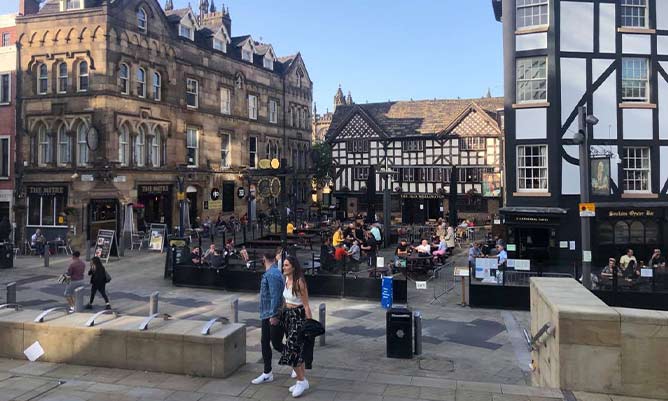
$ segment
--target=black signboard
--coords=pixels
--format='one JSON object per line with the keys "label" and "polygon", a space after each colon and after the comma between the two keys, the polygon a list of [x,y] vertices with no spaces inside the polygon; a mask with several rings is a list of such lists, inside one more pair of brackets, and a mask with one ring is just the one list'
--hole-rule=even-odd
{"label": "black signboard", "polygon": [[110,230],[100,229],[98,232],[98,236],[95,245],[95,249],[94,256],[98,257],[108,262],[115,240],[115,230]]}
{"label": "black signboard", "polygon": [[67,187],[63,186],[27,186],[27,195],[39,195],[41,196],[46,195],[59,195],[66,194]]}
{"label": "black signboard", "polygon": [[212,188],[210,195],[210,199],[214,201],[216,201],[220,199],[221,194],[219,189],[217,188]]}
{"label": "black signboard", "polygon": [[237,194],[238,198],[243,199],[246,195],[246,193],[245,188],[241,187],[240,186],[237,190]]}
{"label": "black signboard", "polygon": [[160,194],[169,193],[171,189],[171,185],[163,184],[161,185],[139,185],[138,188],[138,192],[146,194]]}

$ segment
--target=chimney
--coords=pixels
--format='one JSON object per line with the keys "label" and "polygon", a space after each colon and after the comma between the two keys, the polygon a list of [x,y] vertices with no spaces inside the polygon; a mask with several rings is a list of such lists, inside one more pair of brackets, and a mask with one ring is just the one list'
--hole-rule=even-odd
{"label": "chimney", "polygon": [[25,16],[28,15],[33,15],[38,13],[40,8],[39,5],[39,0],[19,0],[19,15]]}

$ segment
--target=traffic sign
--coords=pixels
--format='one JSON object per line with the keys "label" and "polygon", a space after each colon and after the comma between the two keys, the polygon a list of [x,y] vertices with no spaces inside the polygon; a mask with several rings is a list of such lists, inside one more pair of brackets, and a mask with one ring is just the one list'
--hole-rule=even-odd
{"label": "traffic sign", "polygon": [[580,203],[579,205],[579,209],[580,217],[595,217],[595,204],[593,203]]}

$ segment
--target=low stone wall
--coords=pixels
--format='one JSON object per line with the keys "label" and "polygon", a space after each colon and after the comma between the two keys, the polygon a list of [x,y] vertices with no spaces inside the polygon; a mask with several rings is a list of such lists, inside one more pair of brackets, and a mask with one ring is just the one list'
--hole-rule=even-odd
{"label": "low stone wall", "polygon": [[537,386],[642,397],[668,399],[668,376],[665,369],[665,362],[668,358],[668,312],[647,310],[609,307],[575,280],[558,278],[531,278],[531,334],[536,334],[545,323],[550,323],[555,330],[553,334],[545,334],[532,353],[534,368],[532,375],[533,384]]}
{"label": "low stone wall", "polygon": [[146,331],[137,330],[144,317],[101,315],[93,327],[85,327],[85,322],[93,315],[89,313],[78,313],[66,315],[58,311],[48,316],[44,323],[32,322],[40,311],[32,310],[15,311],[11,310],[0,310],[0,357],[20,359],[26,359],[23,351],[38,340],[45,352],[40,361],[180,374],[213,377],[227,377],[246,363],[246,327],[241,324],[225,324],[217,323],[211,328],[210,336],[199,333],[206,322],[187,320],[153,320]]}

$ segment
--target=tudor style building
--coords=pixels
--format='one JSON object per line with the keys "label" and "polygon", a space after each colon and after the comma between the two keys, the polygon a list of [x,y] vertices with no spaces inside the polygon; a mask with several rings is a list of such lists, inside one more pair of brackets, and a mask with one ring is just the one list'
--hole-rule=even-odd
{"label": "tudor style building", "polygon": [[[367,184],[371,165],[377,170],[388,168],[395,173],[388,182],[392,193],[392,219],[408,224],[418,224],[447,215],[451,172],[453,165],[458,169],[458,208],[461,217],[473,218],[480,223],[489,221],[497,212],[501,204],[502,130],[500,126],[501,116],[499,112],[503,103],[502,98],[483,98],[470,100],[438,100],[404,101],[368,104],[337,105],[326,139],[332,146],[335,175],[334,193],[340,214],[350,216],[368,210]],[[384,178],[378,177],[375,181],[375,211],[382,211],[382,192],[385,187]]]}
{"label": "tudor style building", "polygon": [[[67,228],[80,239],[96,234],[91,231],[101,227],[118,228],[123,205],[134,204],[140,228],[147,222],[178,226],[177,177],[185,178],[192,222],[198,216],[254,214],[269,207],[269,201],[261,197],[251,200],[237,198],[237,188],[249,186],[248,170],[257,168],[260,158],[285,158],[297,171],[290,180],[288,190],[305,200],[309,187],[305,160],[310,147],[312,83],[300,54],[279,58],[270,44],[257,42],[250,36],[233,36],[230,9],[217,10],[212,0],[200,0],[198,9],[173,9],[172,0],[167,0],[164,11],[157,0],[48,0],[40,6],[37,0],[21,0],[17,21],[20,93],[22,100],[18,158],[21,168],[17,182],[17,219],[26,223],[28,235],[38,227],[47,230],[47,237],[62,235]],[[222,203],[205,210],[214,187],[222,192]]]}
{"label": "tudor style building", "polygon": [[[652,248],[668,249],[668,2],[651,0],[581,1],[537,0],[494,0],[493,4],[497,19],[503,22],[507,188],[507,207],[503,211],[507,228],[507,241],[518,249],[510,257],[529,258],[534,262],[565,265],[581,258],[578,204],[580,191],[578,145],[572,140],[578,129],[577,114],[579,105],[584,107],[600,121],[588,131],[591,175],[589,183],[597,214],[592,223],[593,263],[601,265],[610,257],[618,257],[627,248],[633,248],[639,260],[649,260]],[[577,250],[570,250],[572,242]]]}

